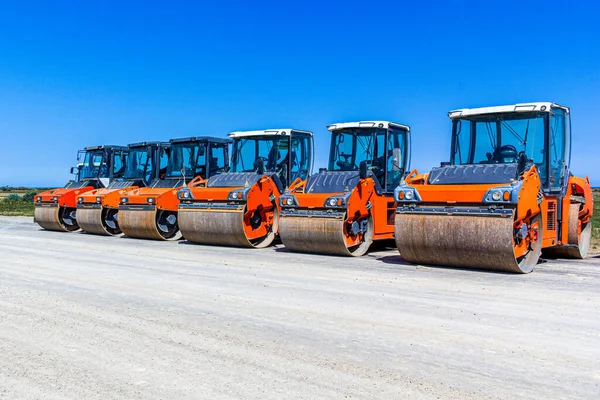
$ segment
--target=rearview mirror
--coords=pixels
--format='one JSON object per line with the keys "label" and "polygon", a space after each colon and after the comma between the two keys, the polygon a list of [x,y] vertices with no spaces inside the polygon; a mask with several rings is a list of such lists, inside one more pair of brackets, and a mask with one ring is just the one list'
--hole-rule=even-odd
{"label": "rearview mirror", "polygon": [[394,148],[392,152],[392,170],[395,171],[400,171],[402,168],[402,152],[401,148]]}
{"label": "rearview mirror", "polygon": [[71,167],[70,172],[71,174],[75,175],[79,173],[79,167]]}

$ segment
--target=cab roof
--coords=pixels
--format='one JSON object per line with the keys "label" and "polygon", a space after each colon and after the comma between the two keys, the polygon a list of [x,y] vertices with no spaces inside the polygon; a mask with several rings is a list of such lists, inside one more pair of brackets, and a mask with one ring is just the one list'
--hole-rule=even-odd
{"label": "cab roof", "polygon": [[207,143],[211,142],[213,143],[228,144],[232,142],[230,139],[224,138],[213,137],[205,136],[199,136],[197,137],[191,137],[171,139],[170,143],[174,144],[174,143],[197,142],[203,142]]}
{"label": "cab roof", "polygon": [[504,113],[533,112],[531,111],[544,112],[551,112],[552,107],[564,109],[566,113],[569,113],[569,108],[552,102],[533,102],[531,103],[520,103],[512,105],[496,106],[489,107],[457,109],[449,112],[448,115],[451,119],[469,116]]}
{"label": "cab roof", "polygon": [[132,143],[127,146],[131,148],[137,147],[158,146],[168,146],[170,142],[151,141],[147,141],[149,142],[142,142]]}
{"label": "cab roof", "polygon": [[130,147],[126,146],[116,145],[99,145],[97,146],[89,146],[84,148],[85,151],[104,150],[126,150]]}
{"label": "cab roof", "polygon": [[338,130],[352,128],[382,128],[387,129],[391,128],[402,129],[410,131],[410,127],[406,125],[388,121],[374,120],[376,121],[363,121],[351,122],[337,123],[329,125],[327,127],[329,131],[333,131]]}
{"label": "cab roof", "polygon": [[293,133],[297,133],[306,134],[312,137],[313,133],[309,131],[287,128],[281,128],[279,129],[267,129],[263,130],[243,131],[238,131],[229,133],[229,138],[235,138],[255,136],[289,136]]}

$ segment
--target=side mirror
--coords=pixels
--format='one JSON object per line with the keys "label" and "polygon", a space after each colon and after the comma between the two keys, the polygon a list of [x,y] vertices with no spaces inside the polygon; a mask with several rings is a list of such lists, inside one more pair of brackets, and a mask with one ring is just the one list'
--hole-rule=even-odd
{"label": "side mirror", "polygon": [[359,175],[360,179],[366,179],[368,176],[368,170],[367,161],[362,161],[359,166]]}
{"label": "side mirror", "polygon": [[264,174],[265,170],[264,160],[260,158],[255,161],[254,166],[257,173],[257,174],[262,175]]}
{"label": "side mirror", "polygon": [[527,167],[527,158],[524,152],[521,152],[518,159],[517,170],[517,174],[520,175],[526,171]]}
{"label": "side mirror", "polygon": [[394,148],[392,152],[392,170],[394,171],[398,171],[402,170],[402,152],[401,148]]}
{"label": "side mirror", "polygon": [[77,167],[71,167],[70,172],[71,174],[75,175],[79,173],[79,169],[81,168]]}
{"label": "side mirror", "polygon": [[77,161],[80,161],[83,153],[84,154],[85,154],[85,150],[80,150],[79,152],[78,150],[77,157]]}

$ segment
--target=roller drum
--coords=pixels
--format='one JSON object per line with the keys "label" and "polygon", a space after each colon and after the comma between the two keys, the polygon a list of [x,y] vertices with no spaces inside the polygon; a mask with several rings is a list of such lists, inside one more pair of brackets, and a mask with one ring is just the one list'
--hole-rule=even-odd
{"label": "roller drum", "polygon": [[75,219],[71,219],[72,224],[67,224],[63,218],[63,214],[68,210],[63,207],[52,207],[36,206],[34,212],[34,221],[39,224],[43,228],[49,230],[67,232],[73,232],[80,229]]}
{"label": "roller drum", "polygon": [[103,235],[111,235],[104,225],[103,220],[103,209],[101,208],[88,209],[82,208],[77,208],[77,219],[80,226],[83,231],[94,234]]}
{"label": "roller drum", "polygon": [[220,211],[210,210],[192,210],[183,208],[179,210],[180,219],[179,224],[180,228],[185,239],[192,242],[203,244],[244,247],[253,247],[253,245],[246,237],[244,230],[244,214],[243,210]]}
{"label": "roller drum", "polygon": [[372,224],[369,223],[370,232],[365,234],[365,240],[359,245],[348,248],[346,244],[344,230],[345,218],[305,217],[307,216],[283,216],[280,221],[280,237],[285,247],[291,251],[344,256],[361,256],[366,253],[372,241]]}
{"label": "roller drum", "polygon": [[119,209],[119,226],[124,235],[135,238],[159,240],[177,240],[181,238],[181,233],[177,227],[176,222],[172,232],[164,232],[159,229],[158,220],[160,217],[160,213],[156,209],[152,210],[141,210]]}
{"label": "roller drum", "polygon": [[472,268],[521,273],[528,273],[532,271],[539,257],[541,250],[541,218],[535,221],[540,225],[540,237],[534,244],[535,248],[517,262],[515,256],[513,239],[514,231],[513,227],[514,211],[512,216],[506,217],[422,214],[400,213],[396,215],[395,226],[395,238],[397,246],[403,259],[412,263]]}

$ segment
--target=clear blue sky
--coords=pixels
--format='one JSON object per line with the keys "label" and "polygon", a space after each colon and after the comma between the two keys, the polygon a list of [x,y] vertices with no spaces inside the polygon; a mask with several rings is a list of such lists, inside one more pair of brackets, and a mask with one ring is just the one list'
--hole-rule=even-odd
{"label": "clear blue sky", "polygon": [[155,2],[118,1],[2,2],[0,13],[0,185],[62,185],[69,177],[69,168],[74,165],[77,148],[104,143],[118,144],[196,135],[224,135],[230,131],[274,127],[295,127],[316,132],[316,168],[326,165],[329,136],[324,126],[328,123],[364,119],[384,119],[409,124],[413,131],[413,166],[425,171],[449,157],[449,109],[532,101],[555,101],[571,107],[574,138],[572,168],[576,174],[589,174],[595,185],[600,185],[600,16],[598,3],[551,1],[537,2],[448,1],[444,2],[285,2]]}

